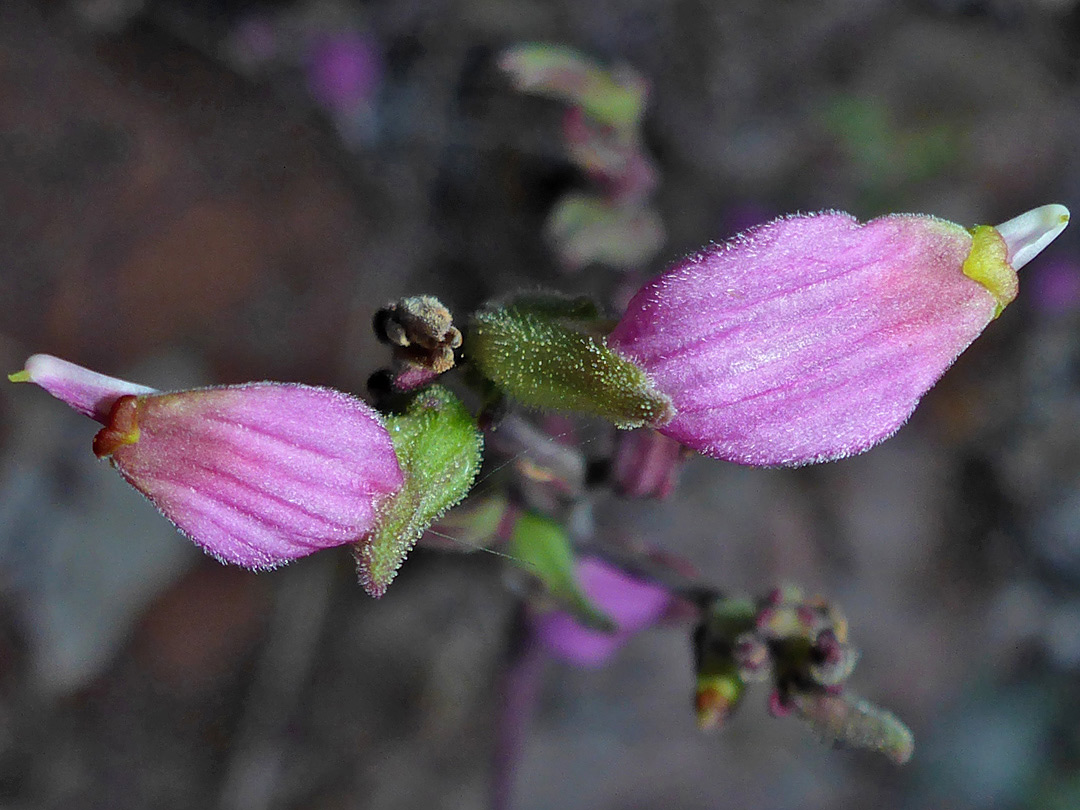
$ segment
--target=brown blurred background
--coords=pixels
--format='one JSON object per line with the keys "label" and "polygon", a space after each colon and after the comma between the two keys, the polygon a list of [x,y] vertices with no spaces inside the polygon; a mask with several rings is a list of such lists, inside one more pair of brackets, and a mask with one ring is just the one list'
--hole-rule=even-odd
{"label": "brown blurred background", "polygon": [[[558,196],[582,182],[560,148],[560,105],[515,93],[493,63],[501,48],[523,41],[552,41],[635,67],[652,85],[644,135],[662,176],[655,202],[669,237],[652,270],[702,244],[777,213],[840,207],[861,217],[916,210],[968,224],[999,222],[1043,202],[1080,203],[1080,8],[1069,0],[608,1],[438,0],[263,2],[232,0],[4,0],[0,15],[0,361],[13,372],[31,352],[46,351],[163,389],[253,379],[301,380],[356,391],[385,359],[368,326],[375,307],[396,296],[431,292],[462,313],[491,296],[539,283],[609,297],[619,282],[609,270],[562,274],[543,235],[544,218]],[[718,737],[699,735],[690,712],[691,664],[685,633],[659,629],[634,640],[608,668],[590,673],[551,663],[517,777],[518,808],[1064,808],[1080,806],[1080,233],[1075,228],[1023,272],[1020,297],[929,396],[899,436],[864,456],[819,468],[763,472],[696,458],[669,502],[598,502],[601,532],[639,539],[686,556],[716,585],[754,594],[791,578],[842,603],[863,656],[852,687],[905,717],[917,735],[915,760],[898,770],[874,754],[830,751],[796,723],[770,720],[756,694]],[[375,603],[355,583],[348,554],[332,552],[259,576],[205,559],[87,452],[94,427],[30,387],[0,386],[0,806],[15,808],[475,808],[487,803],[496,686],[516,605],[496,557],[415,551],[387,596]],[[346,103],[319,83],[319,36],[356,31],[364,72]]]}

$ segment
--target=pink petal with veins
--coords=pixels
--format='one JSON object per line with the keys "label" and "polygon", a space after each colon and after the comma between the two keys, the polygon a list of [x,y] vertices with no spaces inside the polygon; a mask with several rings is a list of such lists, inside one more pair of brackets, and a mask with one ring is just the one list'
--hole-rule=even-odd
{"label": "pink petal with veins", "polygon": [[[700,452],[739,463],[764,466],[808,464],[845,457],[865,450],[894,433],[910,415],[920,398],[996,315],[998,298],[963,271],[973,243],[969,230],[928,216],[891,215],[862,224],[846,213],[828,212],[781,218],[687,258],[637,293],[607,343],[642,367],[674,404],[677,415],[658,430]],[[1024,244],[1039,242],[1039,236],[1024,232]],[[991,233],[986,242],[1002,245],[1002,236]]]}
{"label": "pink petal with veins", "polygon": [[377,413],[359,400],[335,390],[304,385],[266,382],[164,393],[100,375],[61,360],[36,355],[14,379],[35,382],[74,408],[106,424],[93,442],[96,454],[108,457],[122,476],[145,496],[184,534],[217,559],[255,569],[271,568],[320,549],[355,542],[375,527],[383,501],[402,489],[403,477],[391,439]]}

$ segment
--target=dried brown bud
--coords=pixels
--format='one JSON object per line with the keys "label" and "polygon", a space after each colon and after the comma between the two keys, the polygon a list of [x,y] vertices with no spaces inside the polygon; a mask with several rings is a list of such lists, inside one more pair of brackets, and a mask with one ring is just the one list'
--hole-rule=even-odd
{"label": "dried brown bud", "polygon": [[373,324],[376,335],[381,341],[394,347],[395,360],[403,360],[440,374],[452,368],[455,362],[453,350],[461,346],[462,336],[459,330],[453,325],[451,313],[439,300],[431,296],[416,296],[401,299],[384,307],[376,313]]}

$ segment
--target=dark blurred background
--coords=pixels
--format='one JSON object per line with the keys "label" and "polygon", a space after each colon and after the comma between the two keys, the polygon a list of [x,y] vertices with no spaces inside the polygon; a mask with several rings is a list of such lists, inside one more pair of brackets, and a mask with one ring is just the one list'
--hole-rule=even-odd
{"label": "dark blurred background", "polygon": [[[234,0],[5,0],[0,6],[0,358],[6,372],[41,350],[159,388],[260,379],[304,380],[358,392],[385,359],[368,326],[375,307],[399,295],[433,293],[461,313],[490,296],[537,284],[611,297],[619,280],[602,267],[564,273],[542,233],[552,203],[582,181],[560,146],[560,104],[516,93],[494,63],[502,48],[524,41],[557,42],[638,70],[651,85],[643,135],[661,176],[654,202],[668,237],[650,272],[690,250],[778,213],[839,207],[865,219],[891,210],[931,213],[966,224],[999,222],[1038,204],[1080,200],[1080,7],[1072,0],[727,0],[547,0],[436,0],[261,2]],[[714,584],[753,594],[790,579],[843,604],[863,656],[851,686],[909,721],[918,740],[913,762],[899,769],[872,753],[828,750],[796,722],[770,720],[756,694],[717,737],[697,733],[691,710],[693,676],[685,631],[658,629],[635,639],[607,669],[586,672],[551,662],[517,776],[518,808],[1068,808],[1080,806],[1080,233],[1075,226],[1022,272],[1020,297],[957,364],[895,438],[863,456],[819,468],[766,472],[695,458],[672,500],[597,503],[597,526],[684,555]],[[374,602],[357,586],[348,553],[335,550],[261,576],[220,566],[191,547],[88,451],[94,426],[32,388],[0,385],[0,806],[14,808],[478,808],[488,801],[496,689],[516,608],[498,557],[415,551],[385,598]],[[319,44],[345,32],[347,99],[334,60]]]}

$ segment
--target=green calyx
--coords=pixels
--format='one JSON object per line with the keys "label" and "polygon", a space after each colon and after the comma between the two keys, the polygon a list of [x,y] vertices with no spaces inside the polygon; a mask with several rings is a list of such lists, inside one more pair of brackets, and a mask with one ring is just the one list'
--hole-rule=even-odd
{"label": "green calyx", "polygon": [[457,397],[441,386],[432,386],[418,395],[403,414],[385,417],[385,424],[391,436],[404,478],[403,488],[384,504],[377,528],[368,536],[359,541],[354,548],[361,583],[371,596],[382,597],[406,556],[430,524],[466,496],[473,483],[481,465],[483,438],[474,420]]}
{"label": "green calyx", "polygon": [[595,308],[580,301],[547,297],[519,298],[503,306],[492,306],[477,313],[471,321],[465,345],[467,357],[477,370],[506,394],[531,407],[583,413],[605,418],[620,427],[662,426],[674,415],[670,399],[656,388],[641,368],[608,347],[603,336],[606,325],[595,316]]}
{"label": "green calyx", "polygon": [[998,317],[1006,306],[1016,297],[1018,290],[1018,280],[1017,273],[1007,261],[1008,250],[1005,242],[1001,235],[994,227],[982,225],[972,229],[972,247],[962,266],[963,274],[984,286],[993,295],[997,302],[993,318]]}

